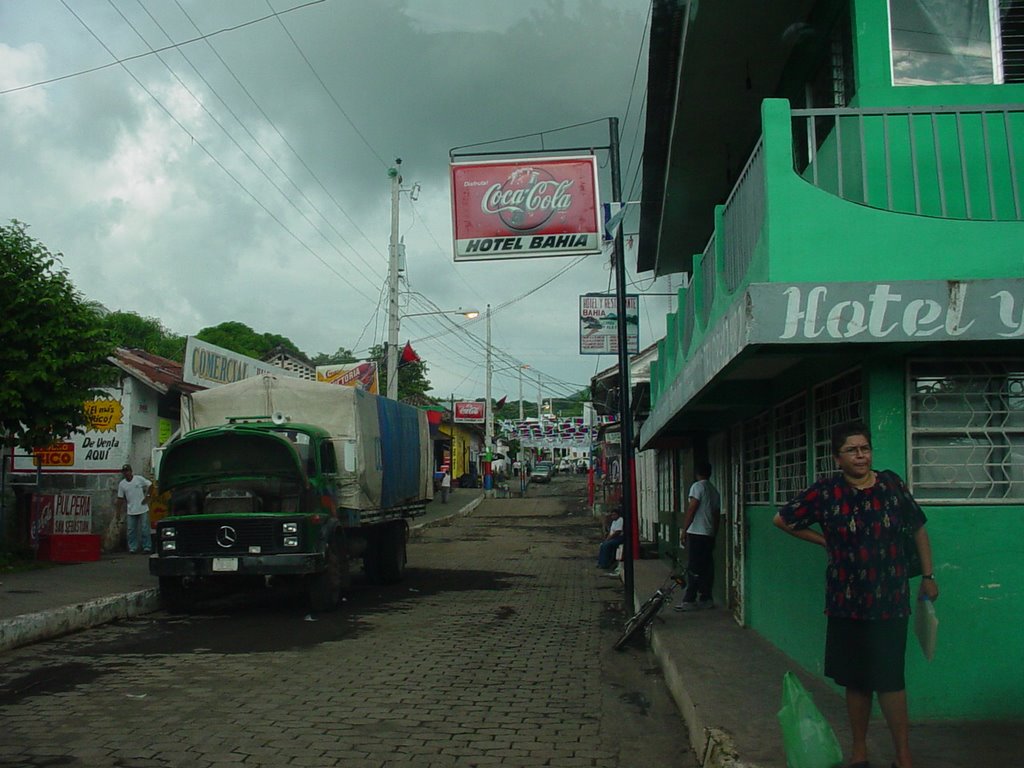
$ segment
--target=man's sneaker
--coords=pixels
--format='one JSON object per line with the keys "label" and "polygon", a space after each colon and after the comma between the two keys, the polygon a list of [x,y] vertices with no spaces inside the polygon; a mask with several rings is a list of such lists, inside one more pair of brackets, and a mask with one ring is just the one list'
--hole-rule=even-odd
{"label": "man's sneaker", "polygon": [[674,610],[683,612],[687,612],[699,610],[700,606],[697,602],[693,602],[683,601],[674,606]]}

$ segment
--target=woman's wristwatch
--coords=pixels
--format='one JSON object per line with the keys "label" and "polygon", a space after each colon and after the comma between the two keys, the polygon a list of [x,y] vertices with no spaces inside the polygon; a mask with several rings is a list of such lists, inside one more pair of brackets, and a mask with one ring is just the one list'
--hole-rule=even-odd
{"label": "woman's wristwatch", "polygon": [[934,574],[925,574],[927,575],[922,575],[922,579],[930,580],[934,581],[936,579],[935,578]]}

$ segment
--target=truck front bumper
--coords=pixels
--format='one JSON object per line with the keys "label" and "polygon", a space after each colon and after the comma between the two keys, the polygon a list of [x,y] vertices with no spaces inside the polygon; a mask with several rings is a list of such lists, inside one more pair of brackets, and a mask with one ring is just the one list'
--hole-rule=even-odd
{"label": "truck front bumper", "polygon": [[300,575],[318,573],[325,569],[325,556],[321,553],[290,553],[283,554],[249,555],[226,557],[173,555],[151,556],[149,560],[150,575],[183,577],[249,575]]}

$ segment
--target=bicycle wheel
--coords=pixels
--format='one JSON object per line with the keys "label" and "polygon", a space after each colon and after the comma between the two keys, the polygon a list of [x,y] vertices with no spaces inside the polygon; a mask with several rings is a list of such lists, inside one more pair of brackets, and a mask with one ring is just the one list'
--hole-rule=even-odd
{"label": "bicycle wheel", "polygon": [[664,600],[664,596],[656,595],[627,621],[623,632],[613,646],[616,651],[620,650],[632,639],[644,630],[661,608]]}

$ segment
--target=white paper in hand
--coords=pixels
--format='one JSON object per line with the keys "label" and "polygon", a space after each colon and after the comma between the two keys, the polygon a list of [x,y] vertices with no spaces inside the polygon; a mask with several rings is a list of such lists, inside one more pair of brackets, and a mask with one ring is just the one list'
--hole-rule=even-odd
{"label": "white paper in hand", "polygon": [[926,599],[917,601],[914,623],[915,633],[926,659],[930,661],[933,657],[935,649],[938,622],[933,601]]}

